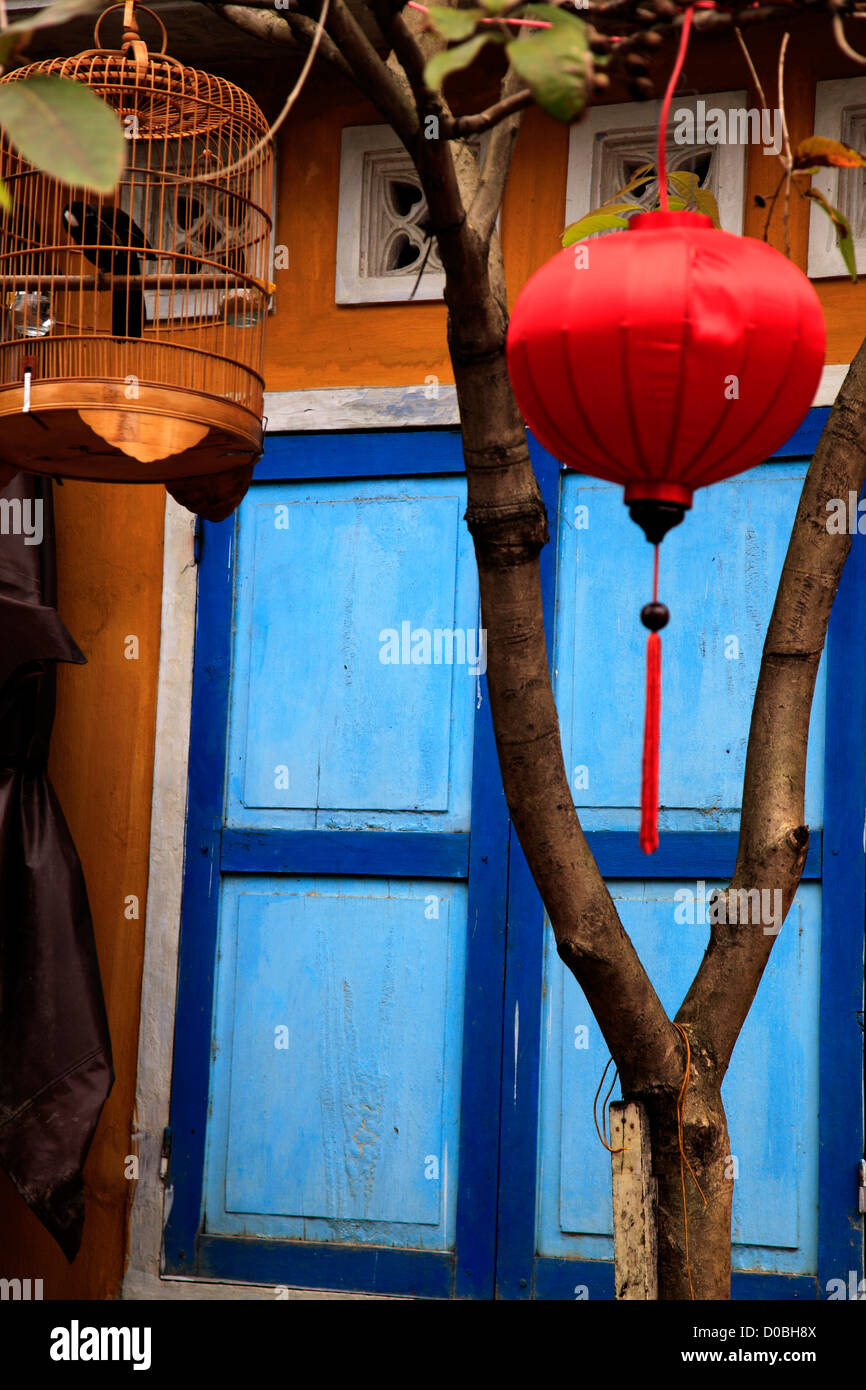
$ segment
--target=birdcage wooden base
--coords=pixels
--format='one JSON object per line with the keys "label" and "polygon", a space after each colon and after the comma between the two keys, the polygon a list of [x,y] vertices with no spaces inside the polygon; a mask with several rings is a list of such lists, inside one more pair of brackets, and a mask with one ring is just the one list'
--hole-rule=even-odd
{"label": "birdcage wooden base", "polygon": [[195,392],[163,387],[136,386],[138,396],[131,402],[124,393],[130,389],[121,381],[83,381],[31,382],[29,411],[25,412],[22,384],[0,388],[0,463],[31,472],[96,480],[150,482],[215,474],[254,463],[263,450],[262,418],[239,404]]}

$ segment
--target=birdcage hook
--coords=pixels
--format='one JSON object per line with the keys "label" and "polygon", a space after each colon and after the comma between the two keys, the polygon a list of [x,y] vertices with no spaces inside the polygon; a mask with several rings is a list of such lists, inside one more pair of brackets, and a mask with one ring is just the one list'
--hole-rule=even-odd
{"label": "birdcage hook", "polygon": [[151,9],[146,6],[137,4],[137,0],[118,0],[118,3],[111,4],[101,13],[94,26],[94,43],[97,49],[101,49],[100,32],[103,21],[112,11],[123,9],[123,28],[120,52],[134,60],[138,79],[145,73],[149,60],[149,52],[146,42],[140,35],[137,16],[140,11],[148,14],[156,22],[161,34],[161,41],[158,51],[161,56],[166,54],[168,40],[166,28],[159,16]]}

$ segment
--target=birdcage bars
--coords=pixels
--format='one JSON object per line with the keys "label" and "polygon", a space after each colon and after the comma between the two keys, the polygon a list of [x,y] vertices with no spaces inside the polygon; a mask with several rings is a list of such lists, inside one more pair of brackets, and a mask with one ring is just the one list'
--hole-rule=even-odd
{"label": "birdcage bars", "polygon": [[[0,224],[0,274],[5,305],[0,324],[0,457],[31,471],[142,482],[193,476],[253,461],[262,452],[263,332],[269,297],[272,167],[266,119],[250,97],[227,80],[183,66],[165,54],[165,30],[159,53],[149,53],[137,30],[134,0],[125,1],[123,37],[121,50],[96,47],[73,57],[48,60],[8,73],[1,81],[24,81],[35,74],[51,74],[86,83],[116,111],[128,140],[128,163],[114,195],[106,198],[58,183],[29,165],[5,139],[0,146],[0,171],[12,197],[12,210]],[[98,42],[106,10],[97,23],[93,42]]]}

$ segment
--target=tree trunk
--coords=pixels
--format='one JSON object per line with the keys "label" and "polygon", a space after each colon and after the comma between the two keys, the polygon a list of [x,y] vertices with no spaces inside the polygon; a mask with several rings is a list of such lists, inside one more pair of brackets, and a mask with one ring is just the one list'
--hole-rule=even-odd
{"label": "tree trunk", "polygon": [[678,1135],[678,1092],[660,1091],[640,1095],[650,1118],[652,1171],[658,1182],[657,1222],[658,1266],[658,1296],[660,1300],[726,1300],[730,1298],[731,1213],[733,1186],[733,1171],[725,1112],[712,1068],[704,1053],[697,1056],[693,1038],[689,1084],[683,1106],[682,1157]]}
{"label": "tree trunk", "polygon": [[[706,1206],[680,1154],[678,1104],[685,1068],[684,1041],[667,1019],[618,915],[580,828],[564,765],[543,625],[539,555],[548,538],[546,516],[529,457],[525,429],[510,388],[505,359],[506,315],[502,298],[473,269],[475,312],[467,316],[464,288],[451,277],[447,297],[462,307],[449,317],[449,341],[459,402],[468,485],[467,521],[475,544],[488,655],[487,681],[503,783],[517,833],[548,910],[561,957],[581,984],[621,1075],[624,1098],[644,1101],[650,1120],[654,1173],[658,1179],[659,1299],[727,1299],[730,1291],[731,1184],[726,1120],[708,1052],[691,1042],[691,1075],[683,1109],[683,1149],[707,1199]],[[496,286],[502,273],[496,240],[490,252],[490,278]],[[636,1046],[634,1018],[642,1019],[645,1045]],[[688,1258],[683,1210],[684,1186],[688,1224]]]}

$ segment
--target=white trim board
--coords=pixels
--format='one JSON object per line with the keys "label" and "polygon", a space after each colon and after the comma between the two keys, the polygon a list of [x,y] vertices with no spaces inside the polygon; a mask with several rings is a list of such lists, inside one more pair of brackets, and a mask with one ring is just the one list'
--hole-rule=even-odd
{"label": "white trim board", "polygon": [[133,1148],[139,1159],[139,1172],[130,1213],[127,1266],[120,1297],[127,1299],[164,1297],[159,1290],[164,1200],[171,1202],[160,1176],[162,1138],[169,1116],[185,831],[197,574],[193,554],[194,516],[166,494],[161,627],[145,943],[140,1014]]}
{"label": "white trim board", "polygon": [[823,406],[829,406],[834,403],[839,390],[848,372],[850,364],[833,364],[824,367],[819,385],[812,403],[812,407]]}
{"label": "white trim board", "polygon": [[386,388],[368,388],[356,387],[274,392],[264,392],[264,410],[267,433],[280,432],[378,428],[402,428],[459,425],[456,386],[440,383],[432,376],[425,384]]}
{"label": "white trim board", "polygon": [[[438,397],[427,397],[428,387],[421,385],[388,388],[337,388],[265,393],[266,433],[333,431],[371,428],[459,427],[459,413],[455,386],[437,385]],[[848,363],[825,366],[812,406],[831,405],[848,369]]]}

